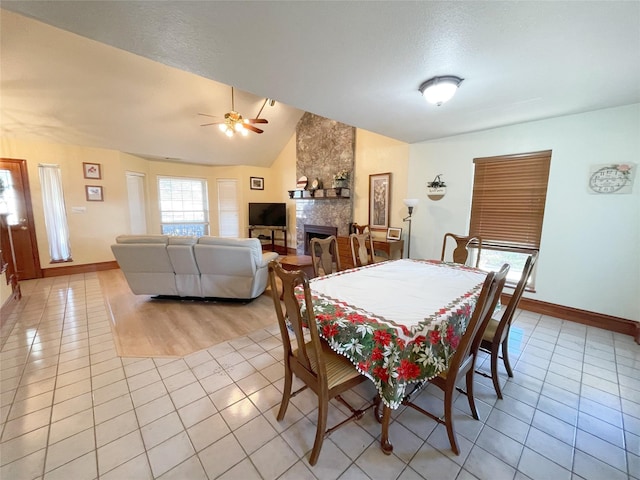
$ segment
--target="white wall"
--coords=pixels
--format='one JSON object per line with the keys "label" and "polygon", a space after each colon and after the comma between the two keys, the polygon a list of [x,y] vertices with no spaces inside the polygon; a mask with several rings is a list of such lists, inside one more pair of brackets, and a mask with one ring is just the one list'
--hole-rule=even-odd
{"label": "white wall", "polygon": [[[536,281],[536,293],[525,293],[525,297],[589,311],[640,321],[640,175],[637,174],[632,194],[595,195],[588,192],[587,186],[591,164],[636,163],[640,169],[640,104],[626,106],[496,129],[411,145],[410,150],[408,194],[421,200],[415,210],[411,245],[413,258],[439,258],[444,232],[467,233],[470,213],[474,158],[552,149],[550,174]],[[442,174],[448,188],[446,196],[440,201],[428,200],[425,185],[438,174]]]}

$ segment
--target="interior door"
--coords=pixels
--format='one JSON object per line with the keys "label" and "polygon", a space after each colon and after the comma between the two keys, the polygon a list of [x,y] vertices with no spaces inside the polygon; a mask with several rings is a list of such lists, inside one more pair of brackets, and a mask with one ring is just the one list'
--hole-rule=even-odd
{"label": "interior door", "polygon": [[26,280],[42,277],[37,246],[27,171],[26,160],[1,158],[0,163],[0,177],[3,182],[5,189],[0,202],[0,209],[8,213],[7,221],[10,235],[10,239],[13,249],[13,254],[9,260],[12,264],[19,280]]}

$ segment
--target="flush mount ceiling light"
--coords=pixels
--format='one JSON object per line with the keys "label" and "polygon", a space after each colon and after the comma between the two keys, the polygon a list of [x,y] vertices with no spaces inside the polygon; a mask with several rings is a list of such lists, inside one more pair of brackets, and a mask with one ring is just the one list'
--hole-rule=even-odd
{"label": "flush mount ceiling light", "polygon": [[439,106],[451,99],[454,95],[458,87],[462,83],[463,79],[455,76],[443,76],[431,78],[420,85],[419,90],[423,95],[427,102]]}

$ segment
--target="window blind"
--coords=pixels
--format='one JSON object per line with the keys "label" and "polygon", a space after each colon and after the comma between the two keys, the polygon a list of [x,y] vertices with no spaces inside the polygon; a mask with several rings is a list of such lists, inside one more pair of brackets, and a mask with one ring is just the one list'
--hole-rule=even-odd
{"label": "window blind", "polygon": [[540,152],[474,159],[475,170],[470,225],[470,234],[482,236],[483,247],[522,250],[539,250],[545,205],[551,155],[551,150]]}

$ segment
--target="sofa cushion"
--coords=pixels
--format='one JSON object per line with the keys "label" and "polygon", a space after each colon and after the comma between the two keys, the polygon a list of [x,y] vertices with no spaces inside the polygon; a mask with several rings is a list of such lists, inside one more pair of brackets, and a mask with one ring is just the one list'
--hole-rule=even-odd
{"label": "sofa cushion", "polygon": [[121,244],[166,244],[168,243],[169,237],[166,235],[155,234],[157,235],[121,235],[116,238],[116,243]]}
{"label": "sofa cushion", "polygon": [[256,266],[262,264],[262,247],[259,239],[255,238],[228,238],[209,236],[203,236],[198,239],[198,245],[208,245],[229,247],[238,248],[245,248],[251,250],[251,256]]}
{"label": "sofa cushion", "polygon": [[192,236],[170,236],[168,242],[169,245],[195,245],[198,241],[198,237]]}

